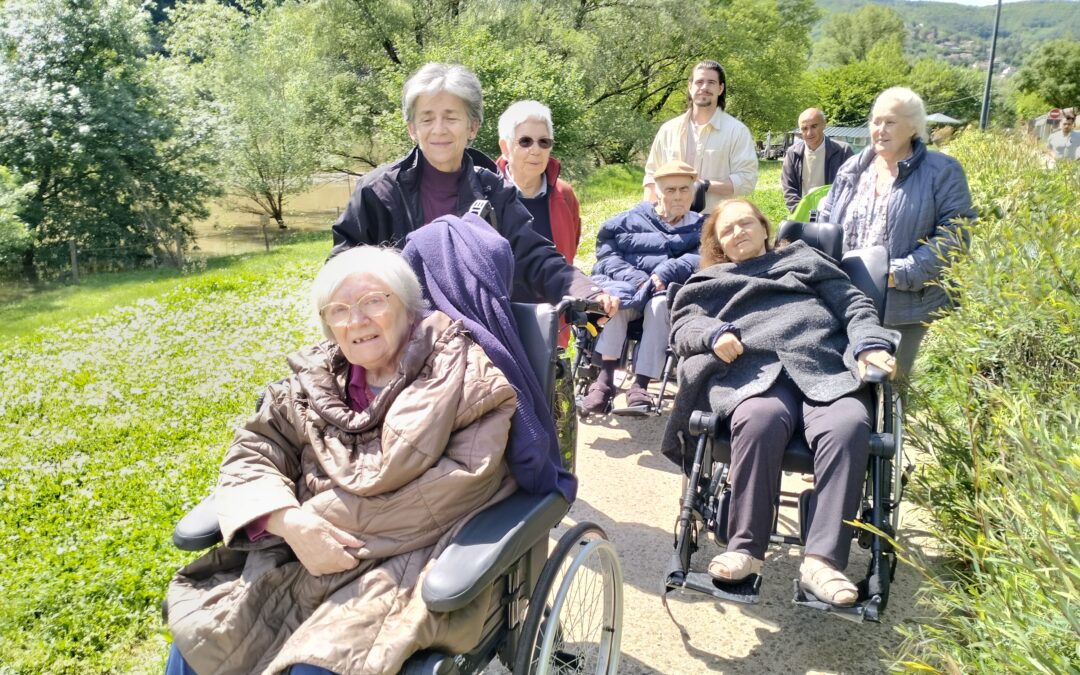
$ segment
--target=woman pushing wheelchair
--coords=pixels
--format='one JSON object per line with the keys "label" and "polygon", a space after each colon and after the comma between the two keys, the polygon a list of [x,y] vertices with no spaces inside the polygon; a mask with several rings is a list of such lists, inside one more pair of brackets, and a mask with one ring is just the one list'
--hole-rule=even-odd
{"label": "woman pushing wheelchair", "polygon": [[869,391],[863,387],[863,376],[870,365],[892,375],[899,334],[881,327],[873,302],[857,289],[835,263],[801,241],[773,249],[769,222],[750,201],[736,199],[721,202],[702,229],[701,268],[677,294],[672,309],[671,347],[680,358],[680,387],[662,443],[664,454],[688,471],[690,444],[682,437],[692,410],[710,410],[726,420],[731,436],[731,500],[727,528],[728,549],[709,562],[708,573],[720,583],[736,583],[760,572],[769,540],[784,450],[795,433],[803,433],[814,458],[815,489],[810,504],[810,522],[800,574],[802,584],[819,599],[839,607],[855,604],[858,590],[844,574],[853,530],[843,522],[856,516],[868,457],[871,428]]}

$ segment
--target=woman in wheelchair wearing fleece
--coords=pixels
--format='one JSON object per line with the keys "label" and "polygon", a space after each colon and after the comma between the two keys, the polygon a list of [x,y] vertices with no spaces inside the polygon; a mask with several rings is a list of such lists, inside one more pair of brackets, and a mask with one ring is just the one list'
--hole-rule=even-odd
{"label": "woman in wheelchair wearing fleece", "polygon": [[769,222],[753,203],[735,198],[721,203],[703,226],[700,269],[677,294],[672,310],[671,346],[680,357],[679,392],[664,436],[663,453],[681,466],[687,462],[681,435],[693,410],[711,410],[725,419],[731,432],[730,502],[727,551],[712,559],[707,571],[720,582],[736,582],[760,572],[769,539],[783,453],[793,434],[802,433],[814,454],[815,486],[801,575],[802,582],[821,600],[840,606],[853,605],[858,591],[844,574],[853,532],[843,521],[855,518],[867,463],[871,429],[869,393],[861,382],[868,363],[893,373],[897,333],[881,327],[873,304],[832,261],[800,241],[773,250]]}
{"label": "woman in wheelchair wearing fleece", "polygon": [[215,499],[225,543],[179,571],[167,589],[168,618],[174,641],[167,673],[370,673],[397,672],[411,653],[429,646],[467,651],[480,639],[489,592],[460,611],[439,615],[426,610],[420,591],[425,572],[462,523],[483,507],[510,495],[517,486],[505,455],[517,398],[511,383],[457,321],[440,312],[425,312],[419,280],[398,251],[360,246],[335,256],[318,273],[311,293],[325,340],[290,356],[291,376],[270,386],[261,408],[237,433],[220,470]]}

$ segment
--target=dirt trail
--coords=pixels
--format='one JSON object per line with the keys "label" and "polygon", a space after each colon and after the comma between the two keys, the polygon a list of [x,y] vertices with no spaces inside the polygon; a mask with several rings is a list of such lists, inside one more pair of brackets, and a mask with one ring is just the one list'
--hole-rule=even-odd
{"label": "dirt trail", "polygon": [[[761,604],[752,607],[720,602],[699,594],[673,592],[667,601],[672,615],[685,631],[682,635],[661,604],[663,581],[672,548],[681,479],[676,467],[657,452],[665,418],[612,418],[579,426],[578,469],[581,485],[578,499],[567,518],[571,521],[591,520],[604,527],[620,553],[625,581],[621,673],[865,673],[886,672],[881,655],[894,653],[901,638],[893,627],[919,613],[912,600],[918,582],[915,571],[899,567],[889,606],[881,623],[855,624],[792,604],[792,581],[798,574],[799,554],[771,547],[766,562]],[[901,540],[906,547],[919,549],[920,533],[912,529],[910,513],[901,520]],[[848,572],[856,578],[865,570],[869,554],[855,546]],[[719,549],[709,540],[694,557],[694,567],[700,570]],[[803,490],[798,477],[788,476],[791,490]],[[781,512],[789,524],[795,511]]]}

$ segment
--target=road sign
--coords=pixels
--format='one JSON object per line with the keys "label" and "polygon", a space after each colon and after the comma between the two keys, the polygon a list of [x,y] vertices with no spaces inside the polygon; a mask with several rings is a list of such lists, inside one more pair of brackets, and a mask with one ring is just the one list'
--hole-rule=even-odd
{"label": "road sign", "polygon": [[1059,108],[1052,108],[1047,115],[1047,118],[1051,120],[1057,120],[1061,118],[1062,112]]}

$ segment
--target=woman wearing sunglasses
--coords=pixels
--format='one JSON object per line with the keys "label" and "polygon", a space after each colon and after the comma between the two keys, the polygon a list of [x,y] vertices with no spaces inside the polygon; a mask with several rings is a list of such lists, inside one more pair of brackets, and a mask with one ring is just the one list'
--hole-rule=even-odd
{"label": "woman wearing sunglasses", "polygon": [[579,203],[570,184],[559,178],[561,164],[552,154],[554,135],[550,109],[539,101],[526,100],[516,102],[509,106],[499,119],[499,143],[502,154],[496,163],[507,185],[515,188],[519,199],[533,217],[533,229],[554,243],[558,251],[572,264],[580,241],[581,227]]}
{"label": "woman wearing sunglasses", "polygon": [[617,310],[618,301],[605,293],[586,276],[571,266],[546,237],[532,229],[530,212],[519,202],[515,188],[504,185],[495,164],[486,155],[469,146],[483,121],[482,87],[476,75],[463,66],[429,62],[407,80],[402,91],[402,110],[409,134],[416,146],[405,158],[372,170],[359,182],[347,207],[333,227],[334,247],[331,256],[358,245],[403,245],[407,234],[445,215],[464,215],[476,200],[487,200],[492,206],[496,230],[509,241],[515,258],[513,297],[514,301],[557,303],[565,294],[599,301],[611,315]]}

